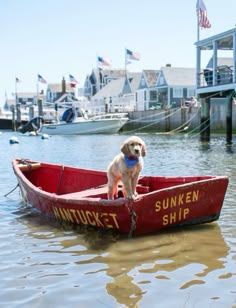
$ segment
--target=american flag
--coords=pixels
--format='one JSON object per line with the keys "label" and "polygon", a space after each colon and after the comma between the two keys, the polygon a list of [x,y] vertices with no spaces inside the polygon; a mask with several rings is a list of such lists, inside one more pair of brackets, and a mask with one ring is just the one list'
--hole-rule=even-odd
{"label": "american flag", "polygon": [[103,57],[99,57],[98,55],[98,65],[107,66],[111,66],[111,61],[108,59]]}
{"label": "american flag", "polygon": [[199,20],[199,26],[202,28],[210,28],[211,26],[211,24],[208,18],[207,17],[207,12],[206,7],[203,1],[204,0],[198,0],[197,3],[197,12]]}
{"label": "american flag", "polygon": [[140,60],[140,54],[136,52],[134,52],[128,49],[126,49],[126,59],[133,60]]}
{"label": "american flag", "polygon": [[38,75],[38,82],[45,83],[46,85],[47,81],[39,74]]}
{"label": "american flag", "polygon": [[69,75],[70,83],[73,84],[77,84],[78,82],[70,73]]}

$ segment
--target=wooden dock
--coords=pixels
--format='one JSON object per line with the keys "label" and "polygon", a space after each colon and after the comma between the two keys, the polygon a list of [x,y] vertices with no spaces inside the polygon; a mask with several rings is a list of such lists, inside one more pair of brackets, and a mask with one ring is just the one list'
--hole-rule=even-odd
{"label": "wooden dock", "polygon": [[[227,144],[232,144],[233,118],[233,104],[235,104],[236,74],[236,28],[233,29],[205,39],[196,42],[196,56],[197,60],[196,75],[196,92],[198,99],[201,103],[201,141],[210,141],[211,126],[210,113],[211,107],[214,103],[214,99],[224,99],[226,117],[225,121],[226,125],[226,140]],[[204,59],[204,52],[206,52],[209,58],[209,50],[212,51],[212,57],[210,58],[207,66],[203,69],[202,63]],[[228,56],[223,58],[219,56],[222,51]]]}

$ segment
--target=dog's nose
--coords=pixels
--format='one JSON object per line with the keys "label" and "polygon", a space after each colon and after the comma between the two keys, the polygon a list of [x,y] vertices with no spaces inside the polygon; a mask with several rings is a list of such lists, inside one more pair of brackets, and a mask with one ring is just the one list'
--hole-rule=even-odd
{"label": "dog's nose", "polygon": [[135,149],[135,153],[138,154],[139,154],[139,149]]}

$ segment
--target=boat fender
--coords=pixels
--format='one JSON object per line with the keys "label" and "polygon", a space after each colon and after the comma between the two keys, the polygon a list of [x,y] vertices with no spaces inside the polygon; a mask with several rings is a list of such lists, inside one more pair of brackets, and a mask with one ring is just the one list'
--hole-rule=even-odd
{"label": "boat fender", "polygon": [[10,138],[9,143],[12,144],[19,144],[19,142],[18,138],[13,136],[13,137]]}
{"label": "boat fender", "polygon": [[41,137],[41,139],[49,139],[49,135],[47,134],[43,134]]}
{"label": "boat fender", "polygon": [[38,134],[34,131],[30,131],[32,132],[29,132],[29,136],[36,136]]}

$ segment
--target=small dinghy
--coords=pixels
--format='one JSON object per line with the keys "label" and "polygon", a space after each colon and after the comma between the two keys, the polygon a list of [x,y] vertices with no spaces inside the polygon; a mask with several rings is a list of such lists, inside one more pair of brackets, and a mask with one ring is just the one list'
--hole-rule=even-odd
{"label": "small dinghy", "polygon": [[171,227],[207,223],[217,220],[220,216],[228,183],[228,176],[144,176],[140,178],[137,187],[138,197],[132,200],[123,197],[121,187],[119,191],[118,198],[114,200],[107,200],[107,175],[105,171],[92,170],[28,160],[14,159],[12,163],[14,172],[18,181],[24,202],[30,204],[49,217],[72,224],[89,225],[99,228],[105,228],[116,229],[123,233],[141,234],[152,232]]}

